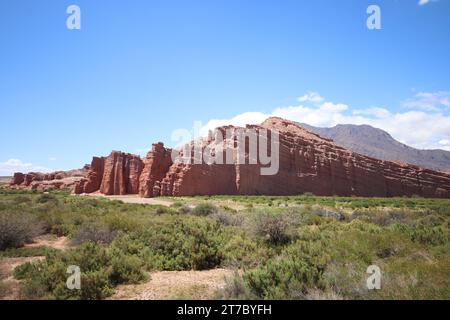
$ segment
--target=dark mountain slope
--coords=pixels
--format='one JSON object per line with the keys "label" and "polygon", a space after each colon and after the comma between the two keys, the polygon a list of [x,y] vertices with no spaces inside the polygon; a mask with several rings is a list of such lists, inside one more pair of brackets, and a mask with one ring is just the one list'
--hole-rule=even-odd
{"label": "dark mountain slope", "polygon": [[450,151],[438,150],[421,150],[410,147],[396,140],[386,132],[368,125],[340,125],[330,128],[321,128],[312,126],[305,124],[300,124],[309,130],[323,137],[333,139],[336,144],[358,153],[383,160],[395,161],[399,161],[438,171],[450,172]]}

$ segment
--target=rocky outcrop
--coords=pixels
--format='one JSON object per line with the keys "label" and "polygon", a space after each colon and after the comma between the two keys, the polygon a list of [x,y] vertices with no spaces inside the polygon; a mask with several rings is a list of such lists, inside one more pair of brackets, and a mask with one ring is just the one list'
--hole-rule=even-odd
{"label": "rocky outcrop", "polygon": [[178,196],[221,194],[252,195],[294,195],[310,192],[316,195],[361,196],[373,197],[414,196],[450,198],[450,175],[410,165],[380,160],[357,154],[333,144],[331,140],[323,138],[305,129],[293,122],[277,118],[269,118],[260,126],[249,126],[249,128],[279,132],[279,172],[275,175],[260,175],[261,165],[242,164],[226,165],[199,165],[179,163],[172,165],[162,182],[161,195]]}
{"label": "rocky outcrop", "polygon": [[18,172],[16,173],[15,173],[12,180],[11,179],[10,185],[20,185],[24,182],[25,178],[23,173]]}
{"label": "rocky outcrop", "polygon": [[77,182],[74,189],[74,193],[77,194],[88,193],[92,193],[99,190],[103,177],[105,158],[101,157],[94,157],[89,168],[86,179],[83,179]]}
{"label": "rocky outcrop", "polygon": [[[412,196],[416,195],[426,197],[450,198],[450,174],[434,171],[403,163],[384,161],[359,154],[335,145],[332,141],[309,131],[296,123],[278,118],[270,118],[258,126],[247,126],[247,128],[221,127],[216,131],[224,140],[210,137],[193,142],[185,149],[178,151],[179,155],[192,161],[171,161],[172,150],[166,149],[162,143],[154,144],[151,150],[143,161],[136,155],[114,151],[107,157],[94,157],[90,166],[85,167],[84,177],[76,177],[69,181],[58,172],[46,175],[35,173],[24,174],[16,173],[12,181],[12,185],[32,188],[55,186],[59,188],[68,187],[76,193],[87,193],[98,192],[108,195],[138,194],[143,197],[207,195],[296,195],[309,192],[316,195],[359,196],[376,197]],[[226,132],[248,132],[252,130],[268,138],[276,134],[279,138],[275,145],[258,143],[255,147],[264,154],[278,154],[278,171],[272,175],[262,175],[260,171],[268,165],[250,163],[249,149],[246,148],[242,159],[239,152],[236,135],[227,136]],[[220,150],[224,149],[223,164],[195,163],[194,145],[201,145],[201,151],[207,150],[212,155],[217,155]]]}
{"label": "rocky outcrop", "polygon": [[103,177],[99,189],[100,192],[106,195],[116,195],[137,194],[139,191],[139,178],[143,168],[143,163],[139,156],[131,154],[119,152],[120,151],[113,151],[104,161]]}
{"label": "rocky outcrop", "polygon": [[153,144],[152,149],[147,155],[144,161],[144,167],[140,179],[139,194],[143,197],[151,197],[160,195],[161,186],[161,182],[166,175],[169,169],[172,164],[172,160],[171,155],[172,150],[165,148],[163,143],[160,142],[156,144]]}
{"label": "rocky outcrop", "polygon": [[71,191],[74,191],[79,182],[83,180],[87,173],[90,167],[86,166],[81,169],[66,171],[60,171],[49,173],[30,172],[26,174],[20,173],[15,173],[10,183],[11,187],[26,189],[45,191],[53,189],[67,189]]}
{"label": "rocky outcrop", "polygon": [[143,162],[139,156],[114,150],[108,157],[93,157],[88,173],[86,178],[78,182],[74,189],[74,193],[78,194],[87,193],[92,193],[98,191],[106,195],[118,195],[135,194],[139,193],[139,180],[143,167]]}

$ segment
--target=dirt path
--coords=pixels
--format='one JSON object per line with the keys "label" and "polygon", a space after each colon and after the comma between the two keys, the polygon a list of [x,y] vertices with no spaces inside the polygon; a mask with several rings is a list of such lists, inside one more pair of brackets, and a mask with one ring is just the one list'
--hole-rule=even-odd
{"label": "dirt path", "polygon": [[68,238],[66,237],[56,237],[52,235],[46,235],[35,238],[33,243],[29,244],[27,244],[23,247],[33,248],[34,247],[39,247],[44,246],[56,249],[64,250],[68,248]]}
{"label": "dirt path", "polygon": [[140,204],[158,205],[170,207],[172,204],[172,202],[167,200],[163,200],[155,198],[143,198],[136,195],[117,195],[109,196],[98,193],[94,193],[90,194],[86,194],[82,196],[86,196],[99,197],[106,198],[112,200],[119,200],[125,203]]}
{"label": "dirt path", "polygon": [[181,299],[195,299],[203,300],[212,298],[215,291],[225,285],[225,277],[233,275],[233,271],[225,269],[214,269],[205,271],[168,271],[154,272],[150,274],[151,280],[144,284],[132,285],[121,285],[116,288],[116,293],[109,299],[116,300],[148,300]]}
{"label": "dirt path", "polygon": [[44,259],[44,257],[29,257],[7,258],[0,258],[0,284],[2,287],[0,294],[0,300],[16,300],[19,298],[20,290],[20,281],[15,279],[13,276],[14,269],[18,266],[24,264],[28,262],[35,262]]}
{"label": "dirt path", "polygon": [[[46,258],[42,256],[37,256],[35,257],[15,257],[11,258],[7,257],[0,257],[0,300],[15,300],[19,298],[20,290],[20,281],[13,278],[14,269],[19,266],[28,262],[38,262]],[[68,249],[68,239],[65,237],[59,237],[59,238],[49,235],[44,235],[46,236],[37,237],[34,243],[25,245],[28,248],[44,246],[62,250]]]}

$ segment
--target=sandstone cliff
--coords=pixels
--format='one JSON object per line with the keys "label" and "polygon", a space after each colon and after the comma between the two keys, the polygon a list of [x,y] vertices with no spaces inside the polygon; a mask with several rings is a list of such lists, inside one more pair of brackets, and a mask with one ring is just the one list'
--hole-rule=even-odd
{"label": "sandstone cliff", "polygon": [[[210,137],[199,141],[202,150],[207,150],[214,154],[223,148],[226,154],[232,159],[231,164],[196,164],[177,161],[173,164],[171,156],[172,150],[166,149],[162,143],[155,144],[143,161],[137,156],[115,151],[105,158],[94,158],[85,177],[77,181],[72,189],[76,193],[85,193],[98,192],[109,195],[138,194],[142,197],[208,195],[296,195],[308,192],[318,195],[359,196],[377,197],[414,196],[450,198],[450,174],[421,168],[407,164],[380,160],[352,152],[344,148],[336,146],[333,142],[307,130],[296,123],[279,118],[270,118],[258,126],[249,126],[245,129],[228,126],[220,128],[215,133],[222,135],[223,143],[218,142]],[[272,147],[279,149],[279,169],[275,175],[261,175],[261,169],[267,167],[260,164],[249,164],[249,154],[246,148],[243,161],[238,161],[237,141],[235,137],[228,137],[223,133],[227,130],[240,130],[249,131],[250,129],[269,137],[276,133],[280,139],[274,146],[258,143],[257,149],[264,148],[265,153],[272,154]],[[27,186],[43,179],[40,175],[17,173],[12,180],[13,185]],[[194,142],[187,149],[178,151],[180,155],[186,158],[194,158]]]}
{"label": "sandstone cliff", "polygon": [[139,192],[140,196],[145,197],[151,197],[160,195],[161,184],[160,184],[162,180],[166,175],[169,169],[172,164],[171,154],[171,150],[164,148],[164,144],[160,142],[161,143],[153,144],[152,149],[147,155],[146,159],[144,161],[144,168],[140,177],[140,181]]}
{"label": "sandstone cliff", "polygon": [[272,176],[260,174],[260,165],[237,164],[233,165],[196,165],[174,164],[171,168],[163,181],[162,194],[167,195],[182,196],[200,194],[278,195],[294,195],[309,192],[318,195],[359,196],[372,196],[385,197],[418,195],[426,197],[450,197],[450,175],[405,164],[384,161],[357,154],[333,144],[331,140],[325,139],[301,127],[295,123],[278,118],[269,118],[260,126],[251,126],[258,130],[262,129],[275,130],[280,133],[279,146],[280,161],[278,174]]}
{"label": "sandstone cliff", "polygon": [[107,157],[94,157],[93,159],[86,179],[79,181],[75,187],[74,191],[76,194],[87,193],[91,193],[97,191],[106,195],[116,195],[137,194],[139,190],[139,180],[143,167],[143,163],[139,156],[118,151],[114,151]]}

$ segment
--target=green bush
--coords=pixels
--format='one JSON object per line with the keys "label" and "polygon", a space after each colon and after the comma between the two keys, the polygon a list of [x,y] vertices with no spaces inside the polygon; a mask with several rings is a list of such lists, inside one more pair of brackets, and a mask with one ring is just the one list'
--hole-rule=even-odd
{"label": "green bush", "polygon": [[18,195],[13,198],[13,202],[16,204],[24,204],[22,203],[28,204],[32,201],[30,197],[23,195]]}
{"label": "green bush", "polygon": [[[146,278],[141,269],[141,263],[137,258],[127,256],[123,254],[119,255],[111,250],[90,242],[83,244],[78,248],[62,252],[54,252],[48,253],[45,260],[40,262],[30,264],[26,264],[15,269],[15,276],[24,280],[24,284],[22,292],[23,296],[27,298],[78,299],[88,300],[95,299],[102,299],[112,294],[114,286],[120,283],[134,283]],[[70,290],[66,287],[66,283],[68,276],[67,269],[71,264],[80,267],[81,275],[81,290]]]}
{"label": "green bush", "polygon": [[192,209],[188,206],[184,205],[179,208],[178,209],[178,213],[181,214],[187,214],[191,213]]}
{"label": "green bush", "polygon": [[79,228],[76,232],[75,236],[72,238],[71,243],[73,245],[78,245],[85,242],[90,241],[96,243],[108,244],[112,242],[117,235],[117,231],[111,231],[108,227],[97,222],[89,222],[91,223],[86,223]]}
{"label": "green bush", "polygon": [[287,249],[278,260],[270,260],[264,265],[252,271],[245,273],[243,277],[245,282],[252,294],[261,299],[295,299],[302,298],[311,288],[326,289],[326,282],[323,276],[330,258],[320,245],[314,243],[299,241]]}
{"label": "green bush", "polygon": [[177,201],[171,204],[172,209],[173,208],[179,208],[183,206],[184,205],[183,202],[179,201]]}
{"label": "green bush", "polygon": [[4,250],[8,248],[15,248],[23,246],[24,244],[32,242],[34,237],[42,234],[43,230],[40,224],[33,215],[22,213],[0,213],[0,250]]}
{"label": "green bush", "polygon": [[215,205],[208,203],[204,203],[197,205],[193,210],[192,208],[191,214],[199,216],[207,216],[211,214],[215,213],[219,210],[218,209]]}
{"label": "green bush", "polygon": [[285,244],[291,240],[290,236],[288,232],[289,225],[289,219],[284,214],[280,213],[268,212],[258,212],[255,217],[254,221],[252,221],[252,225],[253,231],[256,235],[261,237],[265,239],[268,243],[275,245],[280,245]]}
{"label": "green bush", "polygon": [[144,259],[149,269],[175,270],[200,270],[213,268],[219,265],[223,259],[223,253],[221,250],[223,239],[223,233],[220,224],[212,220],[188,216],[182,217],[167,217],[163,220],[154,224],[150,224],[143,232],[136,232],[120,236],[113,242],[112,246],[128,254],[138,255]]}
{"label": "green bush", "polygon": [[256,299],[256,296],[251,293],[249,288],[240,275],[236,271],[233,276],[225,278],[225,286],[221,289],[217,290],[215,294],[217,299],[223,300],[247,300]]}
{"label": "green bush", "polygon": [[45,256],[49,251],[58,250],[48,247],[44,246],[40,246],[38,247],[31,247],[11,248],[6,250],[2,252],[0,252],[0,257],[28,257]]}
{"label": "green bush", "polygon": [[210,215],[209,216],[209,217],[220,222],[222,224],[226,226],[238,226],[242,225],[243,221],[243,216],[242,216],[238,214],[232,214],[227,212],[221,211],[219,211]]}
{"label": "green bush", "polygon": [[41,204],[50,203],[48,202],[55,204],[59,204],[59,200],[58,199],[55,195],[47,193],[44,193],[38,197],[36,201]]}
{"label": "green bush", "polygon": [[108,215],[105,219],[105,224],[106,226],[111,232],[118,231],[128,232],[135,231],[141,228],[141,223],[136,219],[128,216],[126,215],[115,214],[111,215]]}
{"label": "green bush", "polygon": [[434,227],[427,227],[423,225],[419,224],[407,225],[397,224],[392,227],[393,230],[401,231],[400,232],[407,235],[412,241],[425,245],[429,245],[434,246],[439,245],[443,245],[450,242],[450,232],[442,226]]}
{"label": "green bush", "polygon": [[126,255],[122,252],[114,252],[113,250],[111,261],[111,271],[110,278],[113,284],[126,283],[138,283],[146,279],[145,274],[141,271],[144,263],[139,257],[128,255]]}

